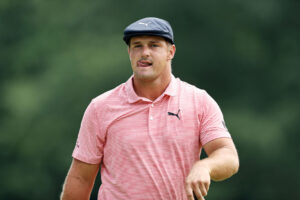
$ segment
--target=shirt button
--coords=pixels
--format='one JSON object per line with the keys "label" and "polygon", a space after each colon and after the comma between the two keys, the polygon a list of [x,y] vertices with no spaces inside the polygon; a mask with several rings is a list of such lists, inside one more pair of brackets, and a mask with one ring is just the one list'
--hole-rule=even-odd
{"label": "shirt button", "polygon": [[151,107],[154,107],[154,104],[151,104]]}
{"label": "shirt button", "polygon": [[153,118],[154,117],[150,116],[150,120],[153,120]]}

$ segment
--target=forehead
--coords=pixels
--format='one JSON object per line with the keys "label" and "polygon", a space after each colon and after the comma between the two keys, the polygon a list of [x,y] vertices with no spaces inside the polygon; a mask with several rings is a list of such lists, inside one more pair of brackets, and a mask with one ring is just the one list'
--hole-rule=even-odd
{"label": "forehead", "polygon": [[149,36],[145,35],[143,36],[135,36],[130,39],[130,43],[132,44],[133,43],[142,43],[147,42],[145,43],[150,42],[165,42],[167,41],[163,38],[159,36]]}

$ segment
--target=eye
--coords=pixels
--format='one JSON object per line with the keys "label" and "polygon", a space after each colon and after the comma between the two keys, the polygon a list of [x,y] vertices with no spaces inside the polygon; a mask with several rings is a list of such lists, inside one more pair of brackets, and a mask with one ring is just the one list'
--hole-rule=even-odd
{"label": "eye", "polygon": [[151,47],[159,47],[159,45],[155,44],[151,44]]}
{"label": "eye", "polygon": [[134,48],[138,48],[142,46],[143,45],[134,45]]}

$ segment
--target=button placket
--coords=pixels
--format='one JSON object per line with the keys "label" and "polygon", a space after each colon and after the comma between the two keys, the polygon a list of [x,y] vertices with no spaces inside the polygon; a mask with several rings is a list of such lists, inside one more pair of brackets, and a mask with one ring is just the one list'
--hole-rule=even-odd
{"label": "button placket", "polygon": [[148,127],[149,133],[148,131],[149,136],[153,134],[153,118],[154,120],[153,116],[152,111],[153,113],[152,109],[153,110],[152,104],[150,104],[148,108],[149,109],[148,120]]}
{"label": "button placket", "polygon": [[152,122],[154,118],[153,117],[153,113],[152,115],[154,105],[153,102],[149,108],[149,118]]}

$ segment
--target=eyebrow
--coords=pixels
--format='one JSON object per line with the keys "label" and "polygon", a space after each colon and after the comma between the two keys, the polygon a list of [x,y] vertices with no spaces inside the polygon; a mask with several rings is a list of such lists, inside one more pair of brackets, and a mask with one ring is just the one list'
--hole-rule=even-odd
{"label": "eyebrow", "polygon": [[[149,43],[160,43],[160,41],[156,40],[153,40],[149,41]],[[137,44],[141,44],[143,42],[139,41],[135,41],[137,42],[133,42],[132,45]]]}
{"label": "eyebrow", "polygon": [[150,43],[160,43],[160,41],[152,40],[154,41],[150,41]]}
{"label": "eyebrow", "polygon": [[140,44],[142,42],[138,41],[135,41],[137,42],[132,42],[132,45],[136,44]]}

